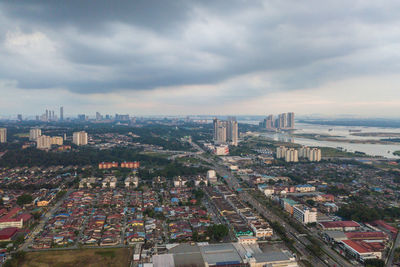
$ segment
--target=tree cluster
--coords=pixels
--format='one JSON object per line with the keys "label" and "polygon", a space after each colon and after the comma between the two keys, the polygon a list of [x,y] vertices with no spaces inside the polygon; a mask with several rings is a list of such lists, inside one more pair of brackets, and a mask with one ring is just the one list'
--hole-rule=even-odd
{"label": "tree cluster", "polygon": [[11,167],[26,166],[30,167],[35,166],[50,166],[61,165],[65,166],[72,165],[76,165],[80,166],[87,165],[96,165],[100,162],[107,161],[114,162],[131,161],[142,161],[147,163],[145,164],[165,164],[171,161],[162,157],[151,156],[149,155],[140,154],[138,150],[126,148],[115,148],[108,150],[101,150],[90,148],[82,148],[76,151],[64,152],[47,152],[33,148],[26,149],[10,150],[3,156],[0,162],[0,167]]}
{"label": "tree cluster", "polygon": [[19,206],[23,206],[23,205],[32,203],[33,199],[34,198],[30,195],[28,194],[24,194],[18,197],[16,202]]}
{"label": "tree cluster", "polygon": [[226,225],[220,224],[210,226],[207,230],[207,234],[210,238],[211,240],[216,241],[220,241],[225,237],[228,235],[229,231],[228,227]]}

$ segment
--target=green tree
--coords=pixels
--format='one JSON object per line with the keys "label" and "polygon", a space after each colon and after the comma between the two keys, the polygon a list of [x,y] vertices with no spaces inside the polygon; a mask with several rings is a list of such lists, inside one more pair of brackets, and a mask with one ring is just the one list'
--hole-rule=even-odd
{"label": "green tree", "polygon": [[193,188],[195,185],[195,184],[194,180],[191,180],[187,182],[186,185],[188,187],[189,187]]}
{"label": "green tree", "polygon": [[25,205],[26,204],[30,204],[33,200],[32,196],[28,194],[24,194],[20,196],[17,199],[16,203],[21,206]]}
{"label": "green tree", "polygon": [[379,259],[366,259],[364,263],[366,267],[383,267],[385,266],[385,262],[383,260]]}
{"label": "green tree", "polygon": [[41,213],[39,212],[35,212],[31,214],[33,215],[33,216],[35,220],[36,220],[40,219],[41,215]]}
{"label": "green tree", "polygon": [[192,192],[196,200],[199,201],[204,197],[204,193],[203,190],[199,189],[198,190],[194,189]]}
{"label": "green tree", "polygon": [[310,244],[306,246],[307,249],[317,256],[320,256],[322,253],[321,247],[316,244]]}
{"label": "green tree", "polygon": [[150,217],[154,218],[155,214],[155,213],[154,209],[150,208],[148,208],[142,213],[145,215],[149,217]]}
{"label": "green tree", "polygon": [[193,231],[192,236],[193,241],[195,241],[195,242],[199,241],[199,235],[197,231]]}
{"label": "green tree", "polygon": [[314,206],[315,205],[315,201],[313,199],[310,199],[306,200],[306,203],[311,206]]}
{"label": "green tree", "polygon": [[363,222],[368,222],[382,218],[382,214],[379,213],[377,208],[368,206],[354,202],[353,203],[346,205],[342,206],[337,213],[337,215],[346,219]]}
{"label": "green tree", "polygon": [[212,240],[216,241],[220,241],[225,237],[228,235],[229,231],[228,227],[226,225],[220,224],[216,224],[218,225],[213,225],[208,228],[207,233],[207,234]]}

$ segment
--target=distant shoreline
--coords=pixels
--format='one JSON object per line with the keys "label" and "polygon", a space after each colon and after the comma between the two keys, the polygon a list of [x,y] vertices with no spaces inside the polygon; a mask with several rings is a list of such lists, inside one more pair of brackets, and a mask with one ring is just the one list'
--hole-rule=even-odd
{"label": "distant shoreline", "polygon": [[351,133],[350,135],[364,137],[400,137],[400,133],[396,133],[380,132],[359,132],[355,133]]}
{"label": "distant shoreline", "polygon": [[358,144],[376,144],[391,145],[399,143],[395,141],[381,140],[376,140],[372,139],[366,140],[348,139],[344,138],[338,138],[338,136],[332,136],[316,134],[291,134],[292,137],[304,138],[311,139],[319,141],[341,142],[342,142]]}
{"label": "distant shoreline", "polygon": [[316,120],[311,120],[303,119],[296,122],[301,123],[311,124],[322,125],[339,126],[356,127],[371,127],[394,128],[400,128],[400,119],[392,119],[394,120],[384,119],[380,120],[376,119],[359,119],[361,120],[352,119],[344,120],[346,119],[330,120],[322,120],[324,119]]}

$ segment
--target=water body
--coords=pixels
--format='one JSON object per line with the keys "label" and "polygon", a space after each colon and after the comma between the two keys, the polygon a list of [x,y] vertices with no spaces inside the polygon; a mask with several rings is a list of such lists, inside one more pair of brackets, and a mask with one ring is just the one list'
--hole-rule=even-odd
{"label": "water body", "polygon": [[[400,144],[396,145],[380,144],[365,144],[351,143],[340,141],[324,141],[316,140],[304,137],[294,137],[284,132],[272,133],[274,132],[266,132],[261,135],[271,138],[276,141],[290,142],[300,144],[305,146],[324,147],[329,147],[336,148],[340,147],[347,151],[351,152],[360,151],[372,156],[380,156],[388,158],[399,159],[400,157],[392,154],[395,151],[400,150]],[[381,136],[377,137],[373,136],[356,136],[351,134],[350,130],[355,131],[353,130],[361,131],[361,133],[370,133],[374,132],[385,133],[400,133],[400,128],[369,127],[352,126],[341,126],[321,125],[302,123],[296,123],[296,129],[293,133],[300,134],[304,134],[311,133],[316,134],[338,136],[338,138],[345,140],[377,140],[390,137]],[[255,121],[240,121],[238,122],[253,124],[259,124]]]}

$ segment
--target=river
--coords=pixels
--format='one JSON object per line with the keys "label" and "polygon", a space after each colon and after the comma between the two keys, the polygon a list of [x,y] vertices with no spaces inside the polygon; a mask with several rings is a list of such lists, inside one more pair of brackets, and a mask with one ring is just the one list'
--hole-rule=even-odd
{"label": "river", "polygon": [[[320,147],[331,147],[336,148],[340,147],[347,151],[351,152],[360,151],[372,156],[380,156],[395,159],[399,159],[400,157],[393,155],[393,151],[400,151],[400,142],[398,145],[386,144],[366,144],[352,143],[340,141],[324,141],[303,137],[294,137],[285,132],[279,132],[275,133],[271,132],[266,132],[261,135],[277,141],[291,142],[307,146]],[[389,137],[381,136],[377,137],[373,136],[353,136],[349,130],[372,133],[372,132],[387,133],[400,133],[400,128],[369,127],[351,126],[340,126],[322,125],[302,123],[296,123],[294,133],[299,134],[307,134],[311,133],[316,134],[338,136],[337,138],[348,140],[377,140]],[[259,123],[255,121],[238,121],[242,123],[257,124]]]}

